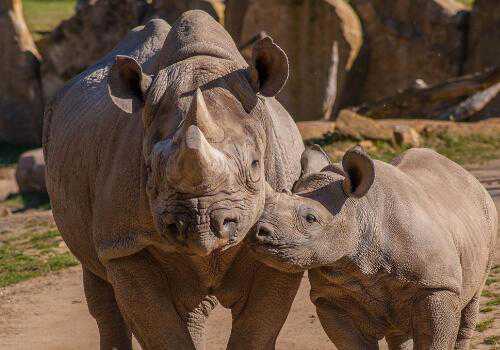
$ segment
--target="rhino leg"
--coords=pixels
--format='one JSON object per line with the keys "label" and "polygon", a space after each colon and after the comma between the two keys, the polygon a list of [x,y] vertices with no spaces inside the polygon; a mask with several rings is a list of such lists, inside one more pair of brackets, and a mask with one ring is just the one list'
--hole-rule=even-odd
{"label": "rhino leg", "polygon": [[374,350],[379,349],[377,340],[374,338],[369,338],[363,335],[361,331],[356,326],[351,316],[344,311],[336,307],[332,304],[323,299],[318,299],[316,302],[316,306],[317,314],[323,328],[331,340],[339,350],[355,350],[353,349]]}
{"label": "rhino leg", "polygon": [[457,341],[456,340],[455,349],[460,350],[465,350],[470,348],[470,342],[475,330],[476,323],[479,310],[480,300],[480,296],[481,292],[478,292],[468,304],[464,308],[461,313],[461,318]]}
{"label": "rhino leg", "polygon": [[95,318],[99,329],[100,337],[100,350],[109,350],[113,349],[120,350],[132,350],[131,333],[125,323],[116,302],[112,286],[108,283],[85,268],[83,270],[83,281],[86,298],[90,314]]}
{"label": "rhino leg", "polygon": [[398,335],[394,336],[386,336],[386,342],[387,340],[389,350],[409,350],[413,349],[413,339],[409,338],[405,335]]}
{"label": "rhino leg", "polygon": [[262,265],[255,275],[255,279],[247,298],[240,301],[232,307],[232,311],[233,321],[231,334],[228,345],[228,349],[242,350],[247,349],[275,349],[275,343],[278,335],[286,319],[301,281],[302,273],[298,274],[287,274],[263,265]]}
{"label": "rhino leg", "polygon": [[429,293],[415,302],[413,312],[412,326],[413,330],[414,350],[445,350],[454,348],[457,337],[461,317],[459,297],[450,291],[440,290]]}
{"label": "rhino leg", "polygon": [[106,265],[107,275],[114,289],[116,300],[125,319],[144,350],[155,349],[196,349],[187,326],[175,308],[168,283],[158,266],[149,253],[144,251],[128,257],[110,260]]}

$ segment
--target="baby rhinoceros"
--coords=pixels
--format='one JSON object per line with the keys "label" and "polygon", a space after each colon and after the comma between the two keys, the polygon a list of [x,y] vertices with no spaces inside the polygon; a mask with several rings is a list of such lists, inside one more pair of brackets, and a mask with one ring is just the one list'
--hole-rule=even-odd
{"label": "baby rhinoceros", "polygon": [[[307,168],[295,189],[296,194],[269,192],[264,213],[256,227],[252,248],[260,260],[277,269],[289,272],[308,270],[311,284],[311,300],[315,304],[322,326],[338,349],[378,349],[378,340],[385,337],[391,349],[417,349],[467,349],[475,326],[481,291],[491,265],[498,222],[497,212],[490,196],[480,183],[468,172],[450,160],[429,149],[411,149],[389,163],[373,160],[358,146],[344,154],[342,165],[328,165],[320,171],[313,173]],[[303,160],[303,165],[310,167],[318,163],[316,158],[312,163]]]}

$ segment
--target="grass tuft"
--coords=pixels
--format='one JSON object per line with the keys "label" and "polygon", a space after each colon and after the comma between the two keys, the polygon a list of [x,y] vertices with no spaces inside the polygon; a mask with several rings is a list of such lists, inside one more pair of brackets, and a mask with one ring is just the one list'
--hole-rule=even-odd
{"label": "grass tuft", "polygon": [[492,318],[478,323],[476,326],[476,331],[481,332],[482,332],[490,328],[492,325],[494,321],[494,318]]}

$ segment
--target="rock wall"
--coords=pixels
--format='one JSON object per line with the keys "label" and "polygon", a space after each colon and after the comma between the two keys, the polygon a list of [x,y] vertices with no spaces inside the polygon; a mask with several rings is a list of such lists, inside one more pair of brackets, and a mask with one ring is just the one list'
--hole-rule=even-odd
{"label": "rock wall", "polygon": [[[469,24],[467,59],[465,69],[467,73],[472,73],[494,66],[500,66],[500,1],[496,0],[475,0],[473,8],[471,12]],[[500,117],[500,96],[497,96],[486,108],[481,114],[483,118],[488,117]]]}
{"label": "rock wall", "polygon": [[218,21],[221,21],[221,8],[223,1],[221,0],[153,0],[152,5],[153,16],[165,19],[168,23],[173,24],[176,20],[183,12],[196,9],[204,11],[208,13]]}
{"label": "rock wall", "polygon": [[[348,87],[348,75],[357,60],[363,39],[359,19],[350,6],[343,0],[227,0],[226,5],[225,20],[226,26],[238,45],[242,46],[249,41],[260,31],[264,31],[272,37],[278,45],[282,47],[289,57],[290,67],[290,77],[282,92],[278,96],[278,100],[282,102],[296,120],[306,120],[328,118],[339,109],[343,100],[349,100],[354,89]],[[248,60],[251,53],[251,49],[243,53]]]}
{"label": "rock wall", "polygon": [[369,102],[393,95],[399,91],[412,86],[416,79],[420,79],[429,85],[460,75],[465,53],[465,35],[467,12],[464,6],[452,0],[350,0],[350,4],[354,7],[361,19],[365,36],[365,43],[368,54],[367,73],[362,82],[362,87],[359,93],[359,102]]}
{"label": "rock wall", "polygon": [[149,8],[145,0],[99,0],[94,3],[92,2],[84,6],[70,19],[62,22],[50,35],[39,42],[40,49],[44,58],[42,73],[45,94],[47,98],[53,95],[65,82],[81,72],[110,51],[126,34],[129,30],[141,24]]}
{"label": "rock wall", "polygon": [[14,144],[39,144],[41,135],[41,119],[43,111],[43,103],[41,83],[39,74],[40,56],[35,46],[31,35],[27,28],[23,17],[21,0],[0,0],[0,63],[0,115],[0,142],[6,142]]}

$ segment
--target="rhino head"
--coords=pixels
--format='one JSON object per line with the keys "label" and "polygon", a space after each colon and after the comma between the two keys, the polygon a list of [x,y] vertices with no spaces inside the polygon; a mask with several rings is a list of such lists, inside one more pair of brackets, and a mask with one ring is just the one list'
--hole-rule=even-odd
{"label": "rhino head", "polygon": [[109,83],[110,97],[119,108],[130,114],[142,114],[144,130],[143,153],[147,177],[147,190],[152,214],[158,230],[168,246],[189,255],[206,256],[228,248],[240,242],[255,223],[263,210],[265,197],[266,169],[270,160],[268,155],[273,145],[269,143],[269,122],[273,117],[273,109],[269,107],[266,97],[272,97],[280,91],[288,76],[288,61],[284,52],[268,37],[255,45],[252,65],[248,66],[225,30],[209,16],[199,11],[191,11],[184,14],[170,31],[158,60],[158,68],[154,74],[146,74],[132,57],[118,56],[111,72]]}

